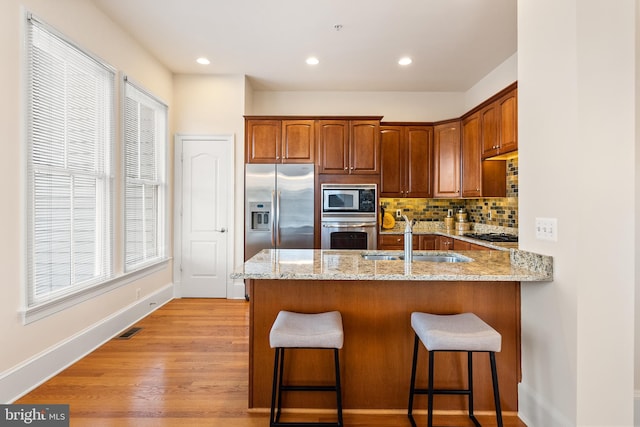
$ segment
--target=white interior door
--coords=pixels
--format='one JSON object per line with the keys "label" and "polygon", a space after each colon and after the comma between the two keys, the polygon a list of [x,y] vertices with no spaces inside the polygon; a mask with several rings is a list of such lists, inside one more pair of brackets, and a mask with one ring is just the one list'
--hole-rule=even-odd
{"label": "white interior door", "polygon": [[181,223],[181,254],[180,294],[184,297],[211,297],[226,298],[228,277],[228,245],[232,245],[228,224],[231,220],[229,212],[233,202],[233,190],[230,185],[232,169],[233,141],[227,140],[182,137],[181,189],[182,200]]}

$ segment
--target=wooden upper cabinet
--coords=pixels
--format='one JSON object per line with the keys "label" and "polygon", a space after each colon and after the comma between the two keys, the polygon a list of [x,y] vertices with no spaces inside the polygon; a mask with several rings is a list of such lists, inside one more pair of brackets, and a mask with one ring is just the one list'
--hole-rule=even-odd
{"label": "wooden upper cabinet", "polygon": [[349,125],[348,121],[342,120],[320,120],[317,125],[319,154],[319,173],[348,174],[349,141]]}
{"label": "wooden upper cabinet", "polygon": [[281,153],[281,120],[246,120],[246,128],[245,161],[248,163],[276,163],[280,161]]}
{"label": "wooden upper cabinet", "polygon": [[480,138],[480,114],[476,113],[462,120],[462,197],[482,197],[481,143]]}
{"label": "wooden upper cabinet", "polygon": [[487,158],[514,151],[518,149],[517,138],[518,129],[517,110],[517,87],[502,96],[498,99],[485,107],[480,111],[480,117],[482,132],[481,136],[483,153],[482,151],[482,157]]}
{"label": "wooden upper cabinet", "polygon": [[249,119],[246,123],[246,130],[245,159],[247,163],[313,163],[315,154],[315,120],[289,120]]}
{"label": "wooden upper cabinet", "polygon": [[379,120],[318,120],[319,173],[328,174],[380,174],[380,149]]}
{"label": "wooden upper cabinet", "polygon": [[282,163],[313,163],[315,156],[315,120],[282,120]]}
{"label": "wooden upper cabinet", "polygon": [[461,193],[460,181],[461,177],[460,171],[461,151],[460,128],[460,121],[456,121],[434,126],[434,186],[433,195],[437,198],[455,198],[460,197]]}
{"label": "wooden upper cabinet", "polygon": [[481,112],[477,112],[462,121],[462,151],[461,155],[462,161],[462,197],[506,197],[506,160],[483,160],[481,154],[481,140],[480,136],[482,132]]}
{"label": "wooden upper cabinet", "polygon": [[518,146],[517,140],[518,130],[517,94],[517,89],[514,89],[513,91],[505,95],[497,101],[499,121],[498,123],[500,138],[500,145],[499,152],[501,154],[517,150]]}
{"label": "wooden upper cabinet", "polygon": [[429,126],[407,126],[405,130],[406,138],[407,152],[406,183],[405,185],[407,197],[420,197],[429,198],[433,196],[432,187],[432,181],[433,173],[432,169],[433,153],[433,128]]}
{"label": "wooden upper cabinet", "polygon": [[405,167],[406,149],[404,142],[404,130],[402,126],[381,126],[380,131],[381,136],[380,139],[381,158],[380,165],[380,197],[404,197],[405,192],[404,183],[404,171]]}
{"label": "wooden upper cabinet", "polygon": [[429,126],[422,126],[406,125],[404,126],[381,126],[381,147],[380,151],[381,163],[380,169],[381,179],[381,197],[432,197],[432,171],[433,129]]}

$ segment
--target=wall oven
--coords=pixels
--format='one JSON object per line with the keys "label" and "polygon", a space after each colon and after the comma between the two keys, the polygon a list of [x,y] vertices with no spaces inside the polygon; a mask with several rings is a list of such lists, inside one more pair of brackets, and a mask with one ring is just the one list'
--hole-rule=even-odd
{"label": "wall oven", "polygon": [[321,188],[322,196],[321,227],[321,249],[349,249],[372,250],[377,249],[377,184],[322,184]]}

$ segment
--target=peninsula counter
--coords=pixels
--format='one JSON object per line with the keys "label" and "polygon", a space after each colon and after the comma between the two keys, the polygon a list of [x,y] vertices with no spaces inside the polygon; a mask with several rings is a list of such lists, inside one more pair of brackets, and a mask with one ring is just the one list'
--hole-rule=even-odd
{"label": "peninsula counter", "polygon": [[[342,314],[345,340],[341,355],[344,410],[385,411],[406,411],[410,376],[413,334],[410,324],[410,312],[417,311],[442,314],[474,312],[502,334],[502,351],[496,355],[502,404],[505,414],[516,413],[518,406],[517,385],[520,379],[520,282],[552,281],[552,263],[550,257],[518,251],[455,251],[473,260],[469,262],[451,263],[413,261],[409,266],[402,260],[386,261],[365,260],[360,251],[310,250],[263,250],[234,272],[231,277],[246,279],[250,301],[250,344],[249,409],[266,410],[270,403],[274,351],[269,346],[269,331],[278,311],[316,312],[338,310]],[[311,350],[301,353],[291,352],[288,377],[294,381],[326,382],[331,379],[332,359],[320,351]],[[436,360],[436,387],[459,387],[465,384],[466,361],[464,354],[439,354]],[[474,368],[477,413],[493,410],[490,372],[487,356],[477,353]],[[299,393],[287,396],[287,407],[312,408],[334,408],[334,396],[315,396]],[[460,396],[437,396],[435,405],[439,410],[460,411],[466,409],[466,399]],[[417,384],[426,384],[426,352],[422,348],[418,359],[421,367]],[[426,408],[426,397],[418,396],[416,408]]]}

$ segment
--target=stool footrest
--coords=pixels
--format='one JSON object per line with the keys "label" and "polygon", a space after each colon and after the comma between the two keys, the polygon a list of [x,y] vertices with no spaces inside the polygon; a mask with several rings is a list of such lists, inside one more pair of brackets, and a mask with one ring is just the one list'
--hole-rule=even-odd
{"label": "stool footrest", "polygon": [[276,427],[308,427],[312,426],[317,427],[341,427],[342,424],[335,422],[329,423],[331,422],[326,423],[310,422],[276,422],[271,424],[271,426]]}
{"label": "stool footrest", "polygon": [[322,391],[333,392],[337,391],[337,386],[321,386],[299,385],[284,385],[279,388],[283,391]]}
{"label": "stool footrest", "polygon": [[[435,395],[437,394],[442,395],[470,395],[472,390],[466,389],[435,389],[431,392]],[[428,389],[418,389],[414,389],[414,394],[428,395],[429,393]]]}

